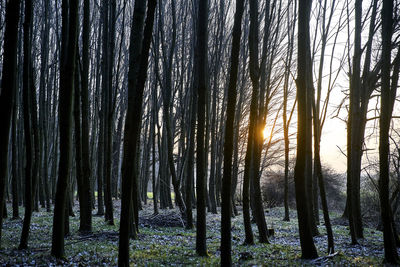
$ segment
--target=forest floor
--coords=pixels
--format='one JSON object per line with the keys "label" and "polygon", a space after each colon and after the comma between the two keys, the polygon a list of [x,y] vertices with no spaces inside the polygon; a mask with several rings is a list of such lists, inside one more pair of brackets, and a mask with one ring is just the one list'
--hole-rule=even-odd
{"label": "forest floor", "polygon": [[[291,210],[290,222],[283,222],[283,208],[272,208],[266,214],[266,218],[269,228],[274,228],[275,234],[270,240],[270,244],[261,244],[257,242],[252,246],[243,245],[244,233],[242,214],[232,219],[232,261],[235,266],[347,266],[374,266],[381,265],[383,258],[383,240],[381,232],[369,228],[365,228],[365,239],[360,240],[360,245],[352,246],[347,226],[343,225],[344,221],[339,218],[340,214],[332,213],[336,255],[332,257],[326,257],[327,241],[324,224],[319,225],[320,236],[314,238],[320,258],[310,261],[299,259],[301,255],[296,214],[296,210]],[[21,251],[17,250],[22,226],[22,219],[5,219],[3,227],[2,247],[0,251],[0,266],[12,266],[16,265],[31,266],[52,266],[56,265],[77,266],[108,266],[117,264],[118,250],[118,235],[120,202],[116,200],[114,212],[115,226],[105,224],[103,217],[93,216],[93,234],[86,236],[79,235],[79,220],[78,205],[75,206],[75,217],[71,217],[70,222],[71,235],[65,239],[65,261],[58,261],[50,256],[52,228],[52,214],[45,211],[35,212],[32,219],[29,249]],[[169,218],[169,222],[173,222],[175,217],[176,226],[180,224],[180,219],[175,210],[160,210],[160,215],[152,217],[152,205],[148,204],[140,214],[140,232],[137,240],[130,240],[131,264],[141,266],[161,266],[165,265],[190,266],[218,266],[220,259],[220,214],[207,213],[207,242],[209,257],[197,257],[195,251],[195,246],[196,230],[187,230],[181,226],[167,227],[163,224],[165,218]],[[253,223],[253,232],[257,235],[257,228]],[[8,206],[9,218],[11,217],[11,206]]]}

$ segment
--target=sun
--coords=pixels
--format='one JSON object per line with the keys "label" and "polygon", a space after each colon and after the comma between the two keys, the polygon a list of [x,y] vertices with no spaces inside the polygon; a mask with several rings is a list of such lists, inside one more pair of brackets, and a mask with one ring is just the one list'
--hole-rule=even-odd
{"label": "sun", "polygon": [[269,133],[267,127],[265,126],[262,133],[263,133],[263,137],[265,141],[269,136]]}

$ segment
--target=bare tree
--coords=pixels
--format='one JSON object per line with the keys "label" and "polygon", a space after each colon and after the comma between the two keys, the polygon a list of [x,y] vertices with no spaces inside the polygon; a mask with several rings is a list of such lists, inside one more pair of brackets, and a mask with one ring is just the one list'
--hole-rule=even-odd
{"label": "bare tree", "polygon": [[0,116],[1,120],[4,124],[0,131],[0,212],[0,243],[2,235],[1,234],[3,218],[3,210],[5,203],[5,187],[8,174],[8,158],[9,136],[11,121],[11,116],[13,99],[13,95],[16,89],[16,67],[17,51],[18,29],[20,9],[20,0],[16,0],[14,1],[8,1],[6,7],[6,17],[5,19],[6,27],[4,35],[4,55],[1,86],[0,97]]}
{"label": "bare tree", "polygon": [[[296,24],[296,17],[292,21],[290,12],[291,6],[289,3],[287,14],[287,28],[289,32],[288,37],[287,52],[285,62],[285,69],[283,91],[283,111],[282,115],[283,119],[284,143],[285,147],[284,162],[284,173],[285,177],[284,186],[284,206],[285,210],[284,221],[290,221],[289,212],[289,199],[288,201],[289,193],[289,159],[290,145],[289,132],[290,124],[296,102],[294,103],[288,118],[288,113],[289,88],[290,86],[289,81],[292,62],[294,43],[294,36]],[[293,13],[296,14],[297,10],[297,1],[292,1],[294,2]]]}
{"label": "bare tree", "polygon": [[208,10],[208,0],[199,0],[197,10],[197,30],[195,54],[195,60],[197,75],[197,82],[195,86],[198,95],[197,102],[197,136],[196,141],[197,145],[196,162],[196,182],[197,204],[196,247],[197,254],[201,256],[207,256],[206,233],[206,189],[207,173],[205,168],[206,164],[206,151],[204,134],[205,128],[205,117],[206,97],[208,89],[207,74],[207,44],[208,36],[207,32]]}
{"label": "bare tree", "polygon": [[228,89],[227,115],[224,144],[224,166],[222,184],[221,220],[221,266],[231,266],[232,262],[231,257],[231,191],[232,169],[233,142],[235,110],[237,91],[236,89],[237,85],[239,61],[241,30],[242,17],[244,10],[244,0],[240,0],[236,2],[236,7],[234,23],[232,35],[232,41]]}
{"label": "bare tree", "polygon": [[389,132],[394,103],[398,85],[400,65],[400,48],[398,51],[394,64],[392,77],[391,74],[391,60],[393,24],[393,1],[383,1],[383,5],[381,13],[382,21],[382,54],[381,103],[379,135],[379,190],[381,213],[383,228],[384,247],[385,257],[385,262],[391,264],[395,265],[400,263],[396,244],[394,228],[392,216],[393,216],[389,198]]}
{"label": "bare tree", "polygon": [[[379,61],[371,70],[371,61],[373,46],[373,38],[376,31],[376,26],[377,0],[371,1],[371,13],[369,23],[368,38],[365,47],[361,47],[362,21],[362,1],[356,0],[355,5],[354,49],[354,53],[352,59],[352,67],[350,75],[350,82],[349,105],[347,127],[347,201],[345,213],[348,217],[349,221],[352,243],[356,244],[358,238],[363,238],[363,230],[361,214],[360,197],[360,178],[364,139],[367,117],[369,100],[376,86],[379,77],[380,65]],[[364,66],[361,74],[361,59],[363,51],[365,51]],[[350,55],[348,60],[350,61]]]}
{"label": "bare tree", "polygon": [[23,101],[25,138],[27,163],[25,171],[25,211],[24,220],[19,247],[19,249],[26,249],[28,245],[28,241],[30,228],[31,219],[36,192],[37,180],[37,175],[39,160],[38,153],[39,145],[38,141],[37,124],[36,99],[36,91],[33,77],[32,54],[32,15],[33,7],[31,1],[25,1],[24,34],[24,52],[23,75]]}
{"label": "bare tree", "polygon": [[51,254],[58,258],[64,257],[64,232],[67,203],[67,191],[72,162],[72,129],[74,82],[76,62],[78,19],[78,14],[79,0],[71,0],[70,2],[63,0],[62,5],[62,35],[60,59],[60,89],[59,118],[60,140],[60,153],[59,170],[55,200],[55,204],[53,222],[52,247]]}
{"label": "bare tree", "polygon": [[308,201],[312,201],[312,199],[308,198],[306,192],[306,152],[307,114],[306,109],[308,97],[307,96],[310,79],[307,78],[308,72],[312,72],[311,65],[306,63],[309,62],[310,52],[309,22],[311,6],[312,0],[308,0],[306,1],[299,1],[298,34],[298,62],[297,67],[298,69],[296,83],[297,88],[298,110],[298,122],[297,145],[297,154],[294,178],[295,183],[296,199],[301,248],[302,250],[302,258],[309,259],[318,257],[318,255],[314,243],[310,226],[311,214],[309,214]]}
{"label": "bare tree", "polygon": [[129,58],[128,95],[128,106],[127,115],[125,123],[124,142],[124,156],[122,168],[122,186],[121,213],[119,239],[119,243],[118,266],[129,266],[129,236],[131,230],[136,231],[136,229],[131,229],[131,224],[130,220],[133,216],[133,201],[137,201],[136,192],[133,187],[133,180],[136,180],[138,174],[135,169],[135,164],[131,164],[137,160],[138,141],[140,137],[140,122],[141,116],[137,115],[142,113],[143,92],[147,76],[148,59],[153,29],[154,20],[154,16],[157,0],[149,0],[146,14],[146,1],[136,1],[133,16],[133,24],[131,30]]}

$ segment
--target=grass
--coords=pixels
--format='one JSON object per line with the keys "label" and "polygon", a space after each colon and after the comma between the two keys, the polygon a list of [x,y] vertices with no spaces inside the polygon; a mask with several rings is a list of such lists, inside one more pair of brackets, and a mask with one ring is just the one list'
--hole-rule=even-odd
{"label": "grass", "polygon": [[[232,260],[234,265],[257,266],[311,266],[316,265],[345,266],[372,266],[381,265],[383,258],[383,252],[382,233],[370,228],[365,229],[365,239],[360,241],[360,246],[351,246],[347,226],[334,225],[335,245],[338,255],[328,259],[322,259],[318,262],[300,260],[301,253],[298,234],[296,212],[291,210],[291,222],[283,222],[283,208],[275,208],[266,213],[268,226],[275,228],[275,236],[270,239],[270,244],[261,244],[257,242],[252,246],[243,245],[244,231],[241,215],[232,219]],[[91,266],[96,265],[112,266],[117,264],[118,248],[119,206],[115,205],[115,226],[107,225],[102,217],[93,216],[93,235],[89,237],[80,236],[78,232],[79,222],[79,214],[76,210],[76,217],[70,217],[70,223],[71,235],[65,239],[65,249],[66,261],[60,262],[50,256],[51,243],[52,213],[41,211],[33,214],[29,246],[29,250],[17,251],[22,224],[22,219],[14,220],[6,219],[4,223],[2,246],[0,250],[0,265],[48,265],[55,264]],[[195,229],[189,230],[179,227],[157,227],[141,225],[138,239],[130,242],[130,250],[131,264],[135,266],[165,266],[173,264],[180,266],[218,266],[220,259],[220,215],[207,214],[207,241],[209,257],[198,257],[195,252],[195,244],[196,234]],[[324,225],[319,225],[320,236],[314,238],[320,256],[325,256],[327,244]],[[151,202],[140,215],[151,215]],[[253,224],[253,232],[257,234],[257,228]],[[340,214],[331,213],[333,219]],[[7,211],[11,212],[11,206]]]}

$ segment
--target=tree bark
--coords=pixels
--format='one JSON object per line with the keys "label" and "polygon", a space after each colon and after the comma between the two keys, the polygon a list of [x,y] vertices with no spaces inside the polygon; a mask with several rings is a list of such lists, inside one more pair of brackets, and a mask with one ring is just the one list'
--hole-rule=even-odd
{"label": "tree bark", "polygon": [[68,180],[70,176],[70,172],[72,164],[72,131],[74,82],[77,38],[79,0],[70,0],[69,5],[67,0],[63,0],[62,5],[62,33],[60,61],[60,89],[59,112],[60,144],[60,156],[58,177],[53,221],[52,245],[51,254],[57,258],[62,258],[64,255],[64,234],[65,212],[67,197]]}
{"label": "tree bark", "polygon": [[244,0],[238,0],[236,3],[236,7],[232,37],[233,38],[232,42],[229,77],[228,90],[227,114],[224,145],[224,166],[222,182],[221,222],[221,266],[232,266],[231,251],[231,193],[232,169],[233,143],[234,127],[235,111],[237,92],[237,84],[239,61],[240,44],[241,34],[241,23],[244,10]]}
{"label": "tree bark", "polygon": [[[361,137],[358,128],[360,125],[360,108],[359,104],[360,94],[360,73],[361,49],[361,26],[362,4],[362,0],[355,0],[355,13],[354,50],[352,72],[350,83],[350,97],[347,139],[348,146],[347,165],[347,190],[348,200],[347,204],[350,230],[352,244],[357,244],[357,238],[362,238],[362,226],[361,217],[357,215],[360,209],[359,207],[359,178],[360,172],[362,143],[358,141]],[[356,229],[361,229],[361,233]]]}
{"label": "tree bark", "polygon": [[[392,212],[389,200],[389,155],[390,151],[389,146],[389,132],[393,108],[393,104],[396,94],[398,84],[396,78],[394,85],[391,87],[391,49],[392,43],[391,39],[393,30],[393,2],[389,0],[384,0],[381,13],[382,19],[382,50],[381,105],[379,136],[379,192],[382,222],[383,226],[384,250],[385,258],[384,262],[390,264],[397,265],[400,263],[393,230],[394,226],[392,225],[393,221],[391,217]],[[396,73],[393,74],[398,76],[398,67]]]}
{"label": "tree bark", "polygon": [[299,0],[298,35],[298,71],[296,83],[297,89],[298,111],[297,155],[294,176],[299,229],[300,237],[300,241],[302,253],[302,258],[307,259],[312,259],[318,257],[317,251],[315,247],[309,223],[311,219],[308,210],[308,202],[312,199],[307,198],[306,189],[306,174],[305,170],[306,164],[306,137],[307,115],[306,113],[308,85],[307,73],[312,71],[310,67],[307,63],[307,58],[310,54],[309,27],[311,4],[312,0],[307,0],[305,1]]}
{"label": "tree bark", "polygon": [[83,20],[82,43],[82,65],[81,88],[81,97],[82,129],[81,133],[82,145],[82,176],[83,206],[83,210],[81,206],[81,212],[83,212],[82,221],[80,225],[80,231],[88,232],[92,231],[92,202],[91,173],[91,167],[89,153],[89,105],[88,100],[89,88],[88,84],[89,72],[89,47],[90,25],[90,4],[89,0],[84,0],[84,15]]}
{"label": "tree bark", "polygon": [[13,219],[19,218],[19,194],[18,185],[20,178],[18,170],[18,165],[19,161],[18,154],[18,147],[17,149],[18,142],[17,129],[18,125],[17,121],[18,105],[19,107],[18,100],[18,93],[16,89],[14,92],[14,102],[12,122],[12,178],[12,195]]}
{"label": "tree bark", "polygon": [[186,181],[185,197],[186,203],[186,229],[193,229],[192,201],[193,189],[192,190],[194,178],[194,165],[195,143],[195,138],[197,107],[197,93],[192,85],[191,92],[190,119],[189,118],[190,123],[188,151],[188,161]]}
{"label": "tree bark", "polygon": [[37,132],[33,129],[37,129],[36,120],[35,89],[32,74],[32,43],[32,1],[29,0],[25,2],[25,19],[23,27],[24,27],[24,46],[23,81],[23,96],[24,118],[25,141],[26,145],[26,156],[27,162],[25,172],[25,197],[26,201],[25,206],[25,211],[19,249],[26,249],[28,246],[29,233],[34,200],[36,191],[37,168],[38,160],[37,154],[38,147]]}
{"label": "tree bark", "polygon": [[197,108],[197,134],[196,173],[197,214],[196,241],[196,251],[199,256],[208,256],[206,241],[206,200],[207,196],[206,189],[206,185],[207,175],[205,171],[206,156],[205,139],[204,133],[205,129],[205,117],[206,97],[208,88],[207,69],[207,44],[208,36],[207,32],[208,10],[208,0],[199,0],[197,14],[197,35],[195,53],[197,67],[196,69],[198,78],[195,86],[198,95]]}
{"label": "tree bark", "polygon": [[[20,0],[16,0],[12,1],[8,1],[6,7],[5,24],[6,24],[4,36],[4,54],[1,85],[0,98],[0,121],[4,124],[0,129],[0,214],[3,214],[3,209],[5,201],[5,186],[8,175],[8,154],[9,138],[11,119],[11,115],[13,103],[13,95],[15,90],[17,90],[16,86],[16,73],[17,61],[16,63],[17,53],[18,27],[20,8]],[[0,215],[0,245],[2,236],[1,232],[3,219]]]}
{"label": "tree bark", "polygon": [[[140,137],[140,125],[144,86],[147,76],[148,59],[154,21],[154,14],[157,0],[148,0],[147,16],[146,13],[146,0],[137,0],[135,3],[131,32],[129,54],[128,94],[128,106],[127,115],[125,123],[124,142],[124,155],[122,169],[122,184],[121,213],[119,239],[119,243],[118,266],[129,266],[129,242],[130,224],[129,220],[132,215],[131,210],[132,198],[136,199],[133,186],[134,180],[137,179],[134,164],[137,160],[138,141]],[[146,16],[146,22],[143,21]]]}

